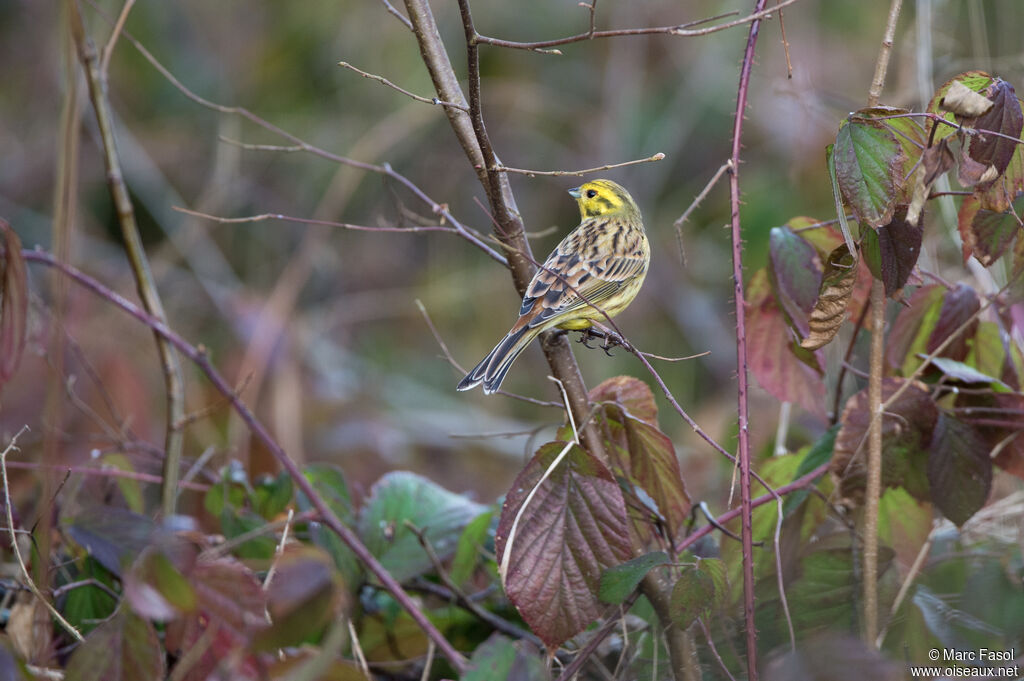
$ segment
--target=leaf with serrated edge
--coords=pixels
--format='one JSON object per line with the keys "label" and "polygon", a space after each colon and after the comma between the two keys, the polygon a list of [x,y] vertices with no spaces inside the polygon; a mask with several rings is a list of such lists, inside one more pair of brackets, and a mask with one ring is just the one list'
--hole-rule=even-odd
{"label": "leaf with serrated edge", "polygon": [[[567,443],[554,442],[543,445],[513,483],[502,510],[496,537],[496,552],[499,557],[509,551],[504,581],[506,593],[530,627],[551,650],[584,629],[600,616],[605,606],[597,598],[602,571],[629,559],[631,551],[628,517],[621,491],[612,474],[600,461],[577,445],[570,446],[563,460],[542,480],[550,465],[565,448]],[[505,545],[514,524],[517,528],[510,545]],[[519,512],[529,496],[529,502],[520,516]]]}
{"label": "leaf with serrated edge", "polygon": [[705,615],[710,611],[715,599],[715,581],[709,573],[698,567],[686,567],[682,571],[672,590],[669,607],[669,611],[674,624],[682,629],[688,628],[697,618]]}
{"label": "leaf with serrated edge", "polygon": [[[1024,115],[1012,85],[996,77],[985,91],[986,97],[993,102],[993,106],[986,112],[975,119],[972,125],[979,133],[968,137],[966,145],[967,151],[971,158],[986,166],[995,167],[995,176],[1005,172],[1016,149],[1017,145],[1014,140],[1019,138],[1024,127]],[[1008,137],[986,134],[981,131],[991,131]]]}
{"label": "leaf with serrated edge", "polygon": [[897,197],[897,183],[903,180],[900,176],[905,154],[894,133],[881,122],[870,119],[856,118],[844,123],[837,134],[834,150],[836,177],[843,197],[860,220],[876,228],[890,221]]}

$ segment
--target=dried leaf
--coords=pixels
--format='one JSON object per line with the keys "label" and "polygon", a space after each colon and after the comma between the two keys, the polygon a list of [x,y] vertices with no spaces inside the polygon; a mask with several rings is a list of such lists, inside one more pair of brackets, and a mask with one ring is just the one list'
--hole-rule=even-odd
{"label": "dried leaf", "polygon": [[964,85],[962,81],[956,80],[951,83],[945,94],[939,102],[939,106],[943,109],[961,117],[975,118],[989,111],[994,104],[991,100]]}
{"label": "dried leaf", "polygon": [[141,681],[145,679],[163,679],[165,675],[165,654],[152,624],[129,611],[124,609],[109,621],[97,627],[75,651],[68,662],[65,681]]}
{"label": "dried leaf", "polygon": [[[993,77],[983,71],[973,70],[956,75],[938,88],[930,101],[926,110],[929,113],[938,115],[951,122],[956,121],[956,115],[942,108],[942,103],[951,88],[958,84],[976,93],[984,91],[993,81]],[[928,121],[926,132],[935,143],[955,133],[954,127],[933,121]]]}
{"label": "dried leaf", "polygon": [[17,234],[6,221],[0,218],[0,230],[3,236],[0,254],[0,284],[3,288],[0,292],[0,385],[6,382],[14,375],[23,353],[26,341],[28,299],[26,271],[21,251],[21,243]]}
{"label": "dried leaf", "polygon": [[958,172],[958,182],[963,186],[967,188],[973,187],[980,184],[985,184],[995,180],[998,175],[997,169],[991,164],[987,165],[977,161],[968,156],[965,149],[961,154]]}
{"label": "dried leaf", "polygon": [[[506,497],[496,536],[496,552],[499,557],[510,550],[504,582],[507,594],[531,628],[551,650],[584,629],[600,616],[604,608],[598,597],[601,574],[607,569],[628,559],[631,552],[629,524],[621,491],[611,472],[598,460],[579,446],[572,445],[564,458],[545,480],[540,479],[567,443],[553,442],[543,446],[516,479]],[[506,544],[519,510],[536,486],[535,491],[520,518],[511,544]]]}
{"label": "dried leaf", "polygon": [[275,561],[276,571],[267,591],[267,609],[272,621],[271,626],[255,635],[252,648],[256,650],[272,650],[300,644],[317,636],[337,615],[337,611],[344,606],[346,600],[342,582],[330,556],[319,547],[304,545],[288,545]]}
{"label": "dried leaf", "polygon": [[857,261],[844,242],[833,250],[825,260],[824,270],[818,295],[809,319],[809,332],[801,342],[801,346],[810,350],[815,350],[824,346],[835,337],[846,318],[849,304],[857,277]]}
{"label": "dried leaf", "polygon": [[955,163],[955,158],[948,145],[948,138],[944,138],[935,145],[926,149],[922,155],[922,161],[925,172],[923,178],[924,183],[926,187],[930,187],[937,179],[951,169]]}
{"label": "dried leaf", "polygon": [[[980,134],[968,136],[965,147],[972,159],[986,166],[994,167],[994,175],[990,178],[981,180],[981,182],[989,182],[1005,172],[1018,145],[1014,140],[1019,139],[1024,125],[1024,115],[1012,85],[996,77],[986,89],[985,94],[992,103],[992,107],[973,121],[973,126]],[[993,131],[1001,135],[986,134],[982,131]]]}
{"label": "dried leaf", "polygon": [[964,198],[958,214],[958,228],[962,241],[962,252],[965,263],[973,253],[984,266],[990,266],[1008,250],[1021,226],[1011,212],[997,213],[982,208],[980,199],[973,195]]}

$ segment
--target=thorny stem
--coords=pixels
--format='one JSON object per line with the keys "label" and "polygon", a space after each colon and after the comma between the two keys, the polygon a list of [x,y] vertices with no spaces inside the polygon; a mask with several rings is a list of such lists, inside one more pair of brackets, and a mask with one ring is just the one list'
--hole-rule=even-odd
{"label": "thorny stem", "polygon": [[[872,417],[869,431],[864,529],[863,571],[864,637],[868,645],[874,645],[878,630],[878,595],[877,591],[878,569],[878,515],[881,490],[882,456],[882,393],[885,309],[886,298],[883,282],[873,278],[871,293],[871,312],[872,318],[869,385],[869,406]],[[877,106],[884,84],[902,0],[892,0],[882,43],[878,56],[867,102],[868,106]]]}
{"label": "thorny stem", "polygon": [[[140,236],[132,203],[121,171],[107,89],[106,73],[102,71],[96,47],[87,36],[77,2],[71,2],[71,29],[85,75],[101,138],[108,183],[138,291],[146,311],[164,323],[166,316]],[[169,343],[159,335],[155,335],[161,361],[166,391],[166,426],[164,446],[163,484],[161,490],[161,507],[164,517],[175,514],[180,463],[183,446],[183,433],[174,426],[184,415],[184,379],[179,361]],[[121,28],[119,22],[109,44],[111,49]],[[131,3],[127,3],[121,17],[126,15]]]}
{"label": "thorny stem", "polygon": [[294,482],[308,498],[327,526],[341,539],[409,614],[460,674],[468,668],[466,660],[428,619],[396,580],[379,562],[354,532],[341,521],[302,473],[297,465],[280,446],[209,360],[205,348],[192,345],[160,319],[137,306],[91,277],[71,266],[61,263],[49,254],[38,251],[24,250],[23,255],[26,261],[39,263],[56,268],[79,284],[123,310],[152,329],[198,367],[219,392],[225,397],[257,438],[289,474]]}
{"label": "thorny stem", "polygon": [[[742,522],[741,532],[743,563],[743,594],[748,676],[749,681],[758,681],[755,620],[754,615],[754,564],[752,531],[751,470],[748,413],[748,377],[743,276],[739,175],[742,128],[747,104],[748,90],[760,24],[758,19],[750,24],[746,48],[741,67],[732,137],[731,169],[729,181],[730,191],[732,249],[737,348],[738,457],[740,477],[740,507]],[[767,0],[756,0],[755,14],[763,11]]]}

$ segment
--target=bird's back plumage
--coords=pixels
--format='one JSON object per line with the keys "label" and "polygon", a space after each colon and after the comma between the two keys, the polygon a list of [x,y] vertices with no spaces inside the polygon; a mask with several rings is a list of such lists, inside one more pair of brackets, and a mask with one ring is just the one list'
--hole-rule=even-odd
{"label": "bird's back plumage", "polygon": [[570,191],[580,204],[582,223],[563,239],[540,267],[527,287],[518,319],[506,336],[456,387],[460,390],[467,390],[482,383],[486,394],[497,391],[512,363],[537,335],[551,328],[584,329],[625,309],[637,294],[646,274],[650,257],[650,249],[638,209],[626,190],[610,180],[595,180]]}

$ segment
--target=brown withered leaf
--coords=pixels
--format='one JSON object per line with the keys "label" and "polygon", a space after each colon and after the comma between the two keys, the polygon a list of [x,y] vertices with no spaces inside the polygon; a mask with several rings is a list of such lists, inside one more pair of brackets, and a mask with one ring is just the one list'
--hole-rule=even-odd
{"label": "brown withered leaf", "polygon": [[991,182],[998,177],[998,172],[994,166],[981,163],[971,158],[966,149],[964,149],[961,154],[958,170],[958,180],[961,185],[967,188]]}
{"label": "brown withered leaf", "polygon": [[976,118],[988,112],[993,106],[993,101],[966,86],[960,80],[955,80],[950,85],[945,95],[939,102],[939,106],[943,109],[965,118]]}
{"label": "brown withered leaf", "polygon": [[[980,134],[970,136],[964,146],[973,159],[986,166],[994,166],[994,175],[980,182],[989,182],[1005,172],[1017,147],[1016,139],[1020,137],[1024,123],[1024,113],[1016,96],[1013,86],[996,77],[984,93],[993,104],[991,108],[974,121],[972,125]],[[1000,135],[987,134],[982,131],[993,131]]]}
{"label": "brown withered leaf", "polygon": [[0,285],[2,289],[0,293],[0,385],[9,380],[16,370],[24,350],[26,339],[28,297],[25,264],[22,256],[20,238],[9,224],[0,217],[0,230],[3,238],[0,247]]}
{"label": "brown withered leaf", "polygon": [[844,243],[833,250],[825,260],[824,269],[817,299],[811,312],[809,320],[810,333],[801,341],[801,346],[810,350],[815,350],[829,343],[836,335],[847,315],[847,310],[857,277],[857,259]]}
{"label": "brown withered leaf", "polygon": [[984,209],[979,198],[973,195],[964,198],[958,214],[958,228],[962,241],[962,254],[965,263],[973,253],[984,266],[990,266],[1006,252],[1018,231],[1018,224],[1013,214],[1009,212],[1000,213]]}
{"label": "brown withered leaf", "polygon": [[926,149],[923,153],[922,157],[922,161],[925,172],[924,175],[924,182],[926,186],[930,187],[937,179],[955,165],[955,158],[948,145],[948,138],[944,138],[935,145]]}

